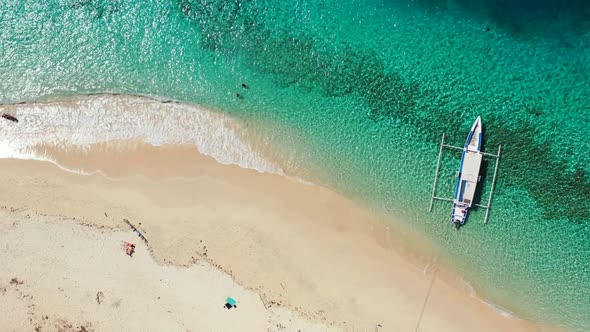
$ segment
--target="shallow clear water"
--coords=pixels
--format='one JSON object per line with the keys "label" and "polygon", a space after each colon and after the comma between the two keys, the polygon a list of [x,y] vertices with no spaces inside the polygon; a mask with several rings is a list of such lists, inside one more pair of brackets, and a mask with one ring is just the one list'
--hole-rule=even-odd
{"label": "shallow clear water", "polygon": [[[172,1],[58,0],[45,2],[8,0],[0,3],[0,102],[13,103],[52,96],[104,92],[158,95],[214,107],[264,130],[282,152],[286,170],[306,175],[321,174],[316,180],[406,219],[409,226],[428,235],[484,296],[524,317],[583,330],[590,328],[590,141],[585,137],[590,130],[590,7],[585,1],[570,1],[566,6],[556,1],[447,1],[431,0],[409,1]],[[489,152],[504,144],[490,224],[482,225],[483,211],[475,211],[462,231],[456,232],[449,225],[450,206],[437,202],[433,214],[426,213],[441,133],[446,132],[449,142],[460,145],[477,114],[482,116],[485,127],[485,147]],[[451,195],[459,156],[450,152],[445,157],[438,190],[440,195]],[[485,179],[483,199],[488,195],[492,164]],[[239,87],[245,81],[250,89]]]}

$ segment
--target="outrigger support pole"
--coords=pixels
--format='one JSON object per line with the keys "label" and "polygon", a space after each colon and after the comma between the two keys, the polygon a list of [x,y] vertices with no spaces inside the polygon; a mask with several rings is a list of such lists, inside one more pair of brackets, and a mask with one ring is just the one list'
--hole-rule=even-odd
{"label": "outrigger support pole", "polygon": [[484,153],[485,155],[490,156],[496,158],[495,168],[494,171],[492,182],[489,199],[488,200],[488,204],[486,205],[474,204],[475,206],[480,207],[486,209],[484,220],[485,225],[488,221],[489,211],[491,207],[492,200],[497,173],[501,151],[501,145],[498,146],[498,151],[497,155],[486,153]]}
{"label": "outrigger support pole", "polygon": [[449,148],[463,151],[466,148],[462,147],[458,147],[446,144],[444,144],[441,146]]}
{"label": "outrigger support pole", "polygon": [[439,155],[438,157],[435,175],[433,185],[432,191],[430,204],[429,207],[429,212],[433,211],[432,210],[433,203],[435,199],[435,193],[437,180],[439,172],[440,163],[442,155],[442,152],[444,144],[445,135],[443,132],[439,151]]}

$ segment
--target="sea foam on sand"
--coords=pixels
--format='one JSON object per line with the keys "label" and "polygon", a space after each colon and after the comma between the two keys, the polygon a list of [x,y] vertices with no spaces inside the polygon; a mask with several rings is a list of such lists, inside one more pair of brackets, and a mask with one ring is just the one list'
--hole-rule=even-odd
{"label": "sea foam on sand", "polygon": [[164,102],[145,97],[114,95],[99,95],[95,96],[78,97],[66,101],[10,105],[0,106],[0,111],[12,113],[19,118],[20,122],[0,121],[0,158],[31,159],[51,161],[51,157],[34,151],[34,146],[47,145],[58,147],[84,146],[112,141],[137,140],[156,146],[167,144],[192,144],[202,154],[212,157],[218,162],[224,164],[235,164],[241,167],[259,171],[283,175],[283,169],[265,158],[240,136],[240,123],[221,114],[197,106],[173,102]]}

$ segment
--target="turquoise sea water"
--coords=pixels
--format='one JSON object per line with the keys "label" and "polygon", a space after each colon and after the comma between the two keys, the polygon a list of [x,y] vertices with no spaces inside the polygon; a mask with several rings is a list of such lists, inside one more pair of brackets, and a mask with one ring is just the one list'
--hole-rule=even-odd
{"label": "turquoise sea water", "polygon": [[[406,1],[271,1],[173,0],[163,1],[69,0],[37,1],[7,0],[0,2],[0,103],[14,103],[52,96],[104,92],[158,95],[210,106],[247,121],[264,124],[265,132],[283,152],[289,170],[303,174],[322,174],[315,180],[402,217],[412,228],[427,235],[485,297],[525,318],[562,325],[577,330],[590,330],[590,90],[590,5],[583,1],[510,1],[428,0]],[[490,223],[482,225],[483,210],[472,213],[466,226],[457,232],[449,225],[449,204],[437,203],[432,214],[427,211],[440,136],[444,131],[451,143],[461,144],[476,115],[483,116],[487,151],[494,152],[498,143],[504,146]],[[451,196],[459,155],[450,152],[445,157],[438,189],[438,194]],[[492,174],[489,165],[482,198],[486,200]],[[246,82],[251,88],[242,90],[239,83]],[[304,168],[323,171],[305,173]]]}

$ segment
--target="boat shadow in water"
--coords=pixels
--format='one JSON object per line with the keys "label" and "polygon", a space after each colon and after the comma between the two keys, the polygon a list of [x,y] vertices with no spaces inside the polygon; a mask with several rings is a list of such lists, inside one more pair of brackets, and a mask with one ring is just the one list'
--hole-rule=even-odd
{"label": "boat shadow in water", "polygon": [[480,22],[485,22],[487,29],[482,28],[482,33],[497,30],[515,37],[525,39],[552,39],[570,46],[575,46],[573,38],[579,38],[585,35],[590,27],[590,10],[588,10],[588,0],[571,0],[567,1],[545,0],[456,0],[452,1],[444,0],[416,0],[418,5],[430,11],[441,12],[451,12],[456,13],[457,9]]}
{"label": "boat shadow in water", "polygon": [[[484,198],[484,193],[488,192],[489,195],[491,182],[488,184],[489,174],[490,170],[493,174],[493,166],[491,169],[492,162],[493,160],[484,157],[482,160],[479,172],[480,179],[475,191],[473,202],[475,204],[486,205],[487,201]],[[486,152],[487,139],[486,138],[486,125],[482,123],[482,152]],[[483,210],[485,213],[485,208],[481,208],[475,205],[474,205],[469,209],[473,212]],[[468,223],[468,222],[472,213],[468,214],[464,225],[459,226],[463,226]]]}
{"label": "boat shadow in water", "polygon": [[[489,187],[486,182],[488,171],[490,168],[490,160],[483,159],[481,164],[480,173],[480,180],[479,184],[476,188],[473,203],[475,204],[484,205],[488,202],[485,201],[483,196],[486,191],[489,191]],[[485,208],[481,208],[475,205],[469,208],[470,212],[466,217],[464,223],[462,224],[455,223],[454,225],[456,230],[459,230],[467,224],[468,224],[474,211],[475,212],[482,210],[485,212]],[[491,170],[493,173],[493,168]]]}

